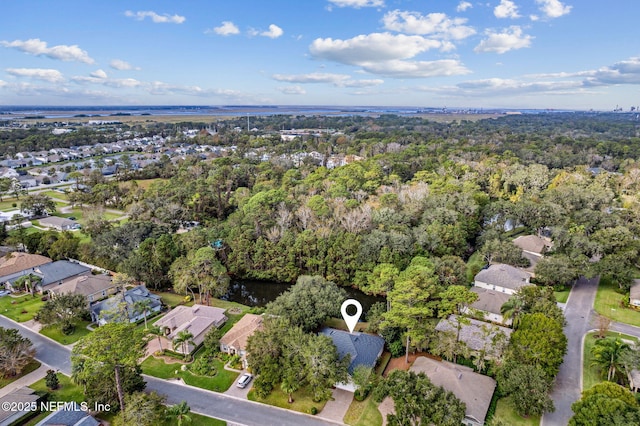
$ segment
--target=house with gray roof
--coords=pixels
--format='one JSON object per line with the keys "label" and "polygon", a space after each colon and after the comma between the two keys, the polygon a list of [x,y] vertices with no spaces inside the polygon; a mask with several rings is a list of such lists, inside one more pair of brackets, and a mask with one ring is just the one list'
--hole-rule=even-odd
{"label": "house with gray roof", "polygon": [[502,305],[503,305],[511,298],[510,294],[505,293],[474,286],[469,290],[478,295],[477,299],[464,313],[468,313],[470,309],[483,316],[484,320],[505,325],[510,325],[512,321],[511,318],[505,321],[501,312]]}
{"label": "house with gray roof", "polygon": [[487,268],[482,270],[475,276],[474,285],[478,287],[505,293],[512,295],[521,287],[528,285],[532,285],[530,281],[532,274],[521,269],[505,264],[492,264]]}
{"label": "house with gray roof", "polygon": [[513,329],[511,329],[486,322],[473,319],[465,318],[464,321],[459,321],[458,315],[450,315],[449,317],[440,321],[436,326],[435,330],[441,333],[445,333],[455,338],[457,335],[458,341],[463,342],[475,355],[482,354],[487,358],[500,358],[509,341]]}
{"label": "house with gray roof", "polygon": [[38,220],[40,225],[51,229],[55,229],[60,231],[73,230],[81,229],[81,225],[77,221],[65,218],[54,216],[50,216]]}
{"label": "house with gray roof", "polygon": [[153,294],[142,284],[131,289],[94,304],[90,308],[90,314],[93,322],[102,325],[111,322],[119,322],[128,319],[129,322],[134,323],[144,319],[145,313],[140,311],[136,306],[141,302],[148,301],[147,317],[161,310],[162,305],[160,296]]}
{"label": "house with gray roof", "polygon": [[464,426],[483,426],[496,386],[496,381],[489,377],[474,372],[472,368],[443,361],[438,361],[425,357],[418,357],[409,370],[418,373],[424,373],[434,385],[439,386],[452,393],[466,405],[464,422]]}
{"label": "house with gray roof", "polygon": [[117,292],[117,286],[113,283],[111,275],[89,275],[83,275],[72,278],[58,285],[53,285],[48,287],[49,294],[53,297],[62,294],[80,294],[86,298],[88,304],[105,298]]}
{"label": "house with gray roof", "polygon": [[65,404],[65,407],[52,413],[36,424],[36,426],[98,426],[102,424],[99,422],[86,411],[84,411],[80,405],[73,401]]}
{"label": "house with gray roof", "polygon": [[[154,324],[164,330],[164,337],[171,342],[184,330],[192,334],[191,343],[186,345],[186,353],[190,353],[203,342],[208,331],[214,327],[217,328],[221,327],[228,319],[225,315],[225,309],[197,304],[190,307],[182,305],[178,306],[172,310]],[[173,350],[177,352],[184,353],[181,345]]]}
{"label": "house with gray roof", "polygon": [[[384,348],[384,339],[379,336],[357,332],[350,333],[345,331],[325,327],[318,334],[330,337],[337,349],[340,358],[350,355],[351,362],[348,367],[348,373],[351,376],[357,366],[362,365],[373,368],[374,367]],[[336,387],[347,391],[354,392],[356,388],[350,379],[347,383],[337,383]]]}
{"label": "house with gray roof", "polygon": [[36,287],[37,290],[42,293],[47,292],[51,286],[60,284],[69,279],[74,277],[88,275],[91,273],[91,269],[80,264],[66,260],[57,261],[41,265],[33,269],[34,274],[41,277],[41,282]]}
{"label": "house with gray roof", "polygon": [[0,407],[4,407],[6,403],[13,404],[17,409],[12,410],[0,409],[0,426],[5,426],[17,424],[19,420],[33,413],[32,404],[37,404],[37,409],[39,406],[40,396],[36,394],[34,390],[27,387],[20,387],[8,393],[0,398]]}

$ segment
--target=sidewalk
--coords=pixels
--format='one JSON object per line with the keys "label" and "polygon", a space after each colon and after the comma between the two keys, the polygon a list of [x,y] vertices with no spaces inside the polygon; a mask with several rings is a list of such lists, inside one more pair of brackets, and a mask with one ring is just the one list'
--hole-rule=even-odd
{"label": "sidewalk", "polygon": [[0,398],[8,394],[14,390],[26,386],[28,386],[45,377],[47,370],[52,369],[45,364],[41,364],[41,366],[36,370],[26,375],[4,387],[0,389]]}

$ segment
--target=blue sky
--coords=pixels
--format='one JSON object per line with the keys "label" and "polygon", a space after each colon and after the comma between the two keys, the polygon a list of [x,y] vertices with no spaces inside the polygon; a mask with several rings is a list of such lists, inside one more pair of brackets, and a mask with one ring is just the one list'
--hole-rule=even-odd
{"label": "blue sky", "polygon": [[250,104],[416,106],[420,107],[535,108],[611,110],[618,105],[625,110],[640,105],[640,48],[635,31],[640,10],[639,0],[295,0],[88,1],[84,0],[24,0],[3,2],[0,17],[0,105],[215,105]]}

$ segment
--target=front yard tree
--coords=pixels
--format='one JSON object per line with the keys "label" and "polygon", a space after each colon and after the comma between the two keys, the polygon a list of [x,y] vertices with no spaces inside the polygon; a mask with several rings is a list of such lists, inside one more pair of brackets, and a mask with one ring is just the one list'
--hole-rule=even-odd
{"label": "front yard tree", "polygon": [[565,255],[559,254],[559,255],[543,257],[535,266],[535,281],[540,284],[556,287],[563,287],[578,278],[577,270],[573,267],[573,263],[569,257]]}
{"label": "front yard tree", "polygon": [[613,381],[617,373],[622,372],[622,362],[625,352],[631,351],[631,347],[620,338],[616,337],[617,338],[606,338],[597,340],[591,350],[591,353],[593,357],[593,365],[601,367],[604,376],[606,376],[606,381]]}
{"label": "front yard tree", "polygon": [[165,397],[157,394],[155,391],[148,394],[143,392],[136,392],[125,396],[125,401],[127,405],[127,411],[123,410],[118,414],[114,420],[114,426],[126,426],[130,425],[143,426],[153,426],[164,423],[165,417]]}
{"label": "front yard tree", "polygon": [[132,324],[108,323],[81,339],[74,347],[72,351],[72,368],[79,363],[83,363],[83,372],[94,372],[92,376],[82,375],[88,381],[95,380],[106,384],[106,388],[111,390],[115,387],[117,395],[116,405],[125,411],[125,392],[131,392],[131,388],[142,391],[135,377],[140,375],[139,371],[138,360],[144,356],[144,342],[141,331],[137,329]]}
{"label": "front yard tree", "polygon": [[511,396],[512,400],[517,411],[520,415],[525,417],[532,416],[538,416],[546,412],[554,411],[554,406],[549,394],[553,385],[550,380],[540,368],[530,365],[517,365],[513,363],[506,364],[500,374],[500,388],[503,393]]}
{"label": "front yard tree", "polygon": [[574,415],[569,422],[569,426],[614,425],[625,425],[640,424],[640,408],[636,399],[631,391],[617,384],[609,382],[602,382],[583,392],[581,399],[572,404],[572,408]]}
{"label": "front yard tree", "polygon": [[56,211],[56,205],[52,198],[46,195],[39,193],[37,193],[26,195],[20,206],[20,211],[28,215],[38,217],[50,214]]}
{"label": "front yard tree", "polygon": [[30,340],[21,336],[17,329],[7,329],[0,327],[0,374],[5,377],[12,377],[21,373],[24,367],[30,363],[35,355],[35,351]]}
{"label": "front yard tree", "polygon": [[338,383],[342,383],[347,381],[347,362],[351,362],[349,358],[344,359],[340,359],[338,352],[330,337],[322,335],[309,335],[307,344],[303,348],[303,355],[305,364],[306,376],[306,381],[309,385],[314,396],[314,401],[328,400],[331,396],[331,387]]}
{"label": "front yard tree", "polygon": [[181,257],[176,260],[171,267],[169,274],[172,278],[174,283],[174,289],[176,292],[185,293],[192,288],[197,288],[199,293],[200,303],[209,304],[209,297],[219,297],[223,295],[227,292],[230,279],[227,273],[226,267],[217,259],[216,252],[212,247],[204,247],[195,251],[189,252],[185,257]]}
{"label": "front yard tree", "polygon": [[180,347],[182,350],[183,355],[184,353],[185,358],[189,358],[189,353],[188,349],[189,345],[193,343],[193,334],[186,330],[181,330],[178,334],[173,340],[173,344],[174,350]]}
{"label": "front yard tree", "polygon": [[165,412],[167,417],[171,418],[175,418],[177,426],[182,426],[183,422],[186,423],[190,423],[192,419],[189,415],[191,410],[187,402],[183,400],[179,403],[166,408]]}
{"label": "front yard tree", "polygon": [[51,296],[49,300],[42,306],[38,312],[38,320],[44,325],[49,325],[58,326],[63,334],[69,335],[73,333],[75,328],[75,321],[79,320],[88,313],[87,302],[84,295],[68,293]]}

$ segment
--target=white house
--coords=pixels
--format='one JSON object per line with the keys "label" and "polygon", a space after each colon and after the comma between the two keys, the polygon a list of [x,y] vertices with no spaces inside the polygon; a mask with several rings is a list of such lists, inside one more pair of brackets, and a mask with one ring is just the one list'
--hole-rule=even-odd
{"label": "white house", "polygon": [[531,285],[530,280],[532,274],[518,268],[505,264],[494,264],[480,271],[475,277],[474,286],[509,294],[514,294],[519,288],[527,285]]}
{"label": "white house", "polygon": [[[480,287],[472,287],[471,291],[477,294],[478,298],[474,303],[470,305],[471,309],[476,311],[484,316],[484,320],[509,326],[512,322],[511,318],[505,321],[501,312],[501,308],[511,297],[511,295],[506,293],[495,291]],[[462,313],[468,313],[466,311]]]}

